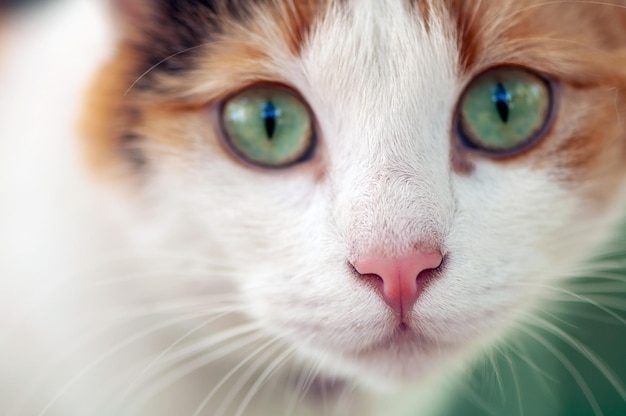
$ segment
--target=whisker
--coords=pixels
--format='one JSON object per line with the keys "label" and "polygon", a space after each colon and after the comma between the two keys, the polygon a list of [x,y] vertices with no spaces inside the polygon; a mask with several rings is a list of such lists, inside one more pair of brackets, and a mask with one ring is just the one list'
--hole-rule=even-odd
{"label": "whisker", "polygon": [[[524,349],[523,345],[516,345],[516,346],[509,344],[509,349],[522,361],[532,369],[536,374],[542,376],[537,379],[545,383],[545,379],[554,383],[558,383],[558,379],[552,375],[546,372],[545,368],[541,368],[537,363],[533,362],[530,358],[530,354]],[[544,384],[547,390],[549,390],[547,384]],[[523,351],[518,351],[517,347],[521,350]]]}
{"label": "whisker", "polygon": [[136,375],[128,386],[121,394],[118,401],[123,401],[127,396],[135,387],[146,373],[147,373],[178,345],[190,336],[211,324],[212,323],[230,313],[237,312],[246,309],[246,305],[238,305],[226,309],[225,311],[211,318],[200,323],[188,331],[176,340],[160,353],[157,357],[152,360],[142,369],[140,373]]}
{"label": "whisker", "polygon": [[277,345],[265,354],[264,354],[262,358],[253,365],[248,368],[239,378],[235,384],[231,387],[227,395],[222,398],[220,405],[215,412],[216,415],[223,415],[227,414],[228,409],[240,393],[244,386],[254,377],[255,373],[258,373],[267,363],[271,359],[273,354],[285,347],[278,343]]}
{"label": "whisker", "polygon": [[601,270],[595,267],[590,269],[587,273],[584,274],[580,273],[580,277],[570,280],[572,284],[580,283],[581,279],[583,282],[587,280],[601,279],[615,281],[621,283],[626,283],[626,277],[623,273],[623,268],[626,267],[626,263],[614,266],[614,270]]}
{"label": "whisker", "polygon": [[577,294],[583,292],[589,294],[603,294],[610,293],[614,294],[623,292],[626,293],[626,284],[620,282],[616,283],[609,281],[610,282],[604,281],[606,282],[573,282],[567,285],[567,287]]}
{"label": "whisker", "polygon": [[[110,278],[105,280],[95,281],[89,281],[85,283],[74,281],[67,281],[60,285],[52,286],[33,295],[29,298],[23,299],[22,304],[19,309],[15,311],[13,319],[7,320],[3,323],[9,330],[22,324],[27,317],[32,314],[32,311],[40,309],[42,304],[67,302],[69,296],[81,297],[85,297],[88,290],[101,290],[105,285],[125,284],[132,280],[143,279],[154,279],[162,273],[167,276],[174,275],[180,277],[184,277],[195,276],[195,274],[182,274],[176,271],[169,273],[162,271],[144,271],[120,277]],[[229,299],[237,300],[237,295],[229,294],[213,294],[207,295],[199,295],[197,298],[203,303],[207,301],[226,301]],[[2,344],[0,341],[0,349],[2,349]]]}
{"label": "whisker", "polygon": [[614,311],[626,311],[626,304],[625,306],[623,297],[613,296],[606,296],[595,294],[593,296],[593,302],[589,302],[590,298],[582,296],[579,298],[573,298],[564,296],[562,297],[555,297],[551,300],[562,302],[580,302],[590,304],[594,306],[600,305],[602,306],[601,310],[609,315],[619,322],[623,324],[626,319]]}
{"label": "whisker", "polygon": [[[523,407],[522,396],[519,382],[514,360],[496,343],[494,346],[494,350],[499,353],[502,358],[508,365],[508,367],[511,373],[515,390],[519,411],[520,416],[524,415],[523,414]],[[506,402],[505,390],[504,389],[501,378],[497,377],[501,393],[501,399],[503,403]],[[495,368],[496,359],[492,359]]]}
{"label": "whisker", "polygon": [[624,6],[612,3],[598,1],[586,0],[562,0],[558,1],[549,1],[544,3],[532,5],[520,10],[519,13],[522,13],[529,10],[540,7],[544,6],[564,4],[574,4],[593,5],[606,6],[613,7],[621,9],[626,10],[626,6]]}
{"label": "whisker", "polygon": [[296,349],[295,345],[285,351],[275,359],[271,364],[266,367],[264,372],[259,376],[246,395],[242,400],[234,416],[243,416],[243,414],[253,398],[259,391],[268,378],[272,376],[286,361],[294,355]]}
{"label": "whisker", "polygon": [[210,46],[215,42],[209,42],[198,45],[193,46],[177,52],[165,58],[153,65],[140,75],[129,87],[125,92],[123,96],[127,96],[130,91],[144,78],[150,73],[161,65],[172,59],[181,55],[200,48]]}
{"label": "whisker", "polygon": [[541,318],[535,316],[536,320],[527,323],[529,324],[545,330],[552,334],[559,336],[563,341],[590,361],[602,374],[611,384],[625,402],[626,400],[626,390],[618,376],[610,369],[606,363],[602,360],[586,346],[573,338],[563,330]]}
{"label": "whisker", "polygon": [[320,371],[321,360],[317,360],[316,364],[314,365],[299,369],[298,374],[297,381],[294,389],[295,393],[286,407],[285,412],[286,415],[293,415],[298,404],[306,395],[315,377]]}
{"label": "whisker", "polygon": [[[33,396],[41,385],[53,370],[88,346],[89,343],[113,329],[138,319],[173,312],[169,308],[165,310],[150,310],[143,307],[139,307],[131,309],[126,309],[116,315],[109,316],[106,322],[98,324],[97,329],[90,331],[79,339],[73,341],[68,349],[67,339],[62,341],[62,354],[56,355],[54,359],[50,360],[33,378],[21,395],[14,406],[9,410],[8,415],[19,413],[19,409],[25,405],[29,398]],[[165,327],[178,324],[180,322],[214,314],[221,311],[223,315],[229,313],[231,308],[223,308],[207,309],[192,313],[188,313],[181,317],[164,322],[145,331],[147,336],[152,330],[159,331],[158,325]],[[95,367],[98,363],[93,363]]]}
{"label": "whisker", "polygon": [[[130,409],[135,409],[140,407],[157,394],[177,381],[217,360],[251,344],[259,341],[267,336],[261,332],[262,325],[256,323],[239,326],[217,334],[209,339],[211,342],[202,341],[194,345],[194,352],[199,352],[205,350],[210,347],[246,334],[251,332],[253,333],[235,343],[228,344],[203,355],[202,356],[176,368],[168,374],[159,379],[155,379],[155,383],[148,389],[147,389],[130,404]],[[169,365],[165,368],[171,368],[182,358],[187,358],[178,354],[175,360],[169,360],[163,364]],[[191,352],[187,349],[187,355]]]}
{"label": "whisker", "polygon": [[595,415],[598,416],[603,416],[603,413],[593,393],[584,379],[584,378],[569,359],[543,337],[530,329],[520,325],[519,329],[530,337],[535,340],[547,350],[552,353],[574,379],[590,404]]}
{"label": "whisker", "polygon": [[[276,343],[280,340],[276,337],[263,344],[251,353],[228,372],[214,387],[206,396],[199,405],[193,415],[194,416],[199,416],[209,402],[224,384],[238,371],[251,360],[261,353],[262,351],[266,350],[259,359],[259,364],[255,366],[251,366],[248,370],[250,376],[257,371],[260,366],[279,349],[283,346],[279,344],[275,345],[274,348],[267,348]],[[230,404],[229,396],[226,396],[222,401]],[[247,383],[248,379],[245,372],[242,377]],[[240,389],[235,386],[233,390],[237,391]],[[218,409],[217,413],[220,413]]]}
{"label": "whisker", "polygon": [[608,317],[602,314],[594,313],[590,313],[579,310],[575,308],[564,308],[560,313],[570,315],[574,317],[579,317],[589,321],[597,322],[601,322],[605,324],[612,325],[619,325],[621,329],[622,325],[612,317]]}
{"label": "whisker", "polygon": [[479,394],[475,391],[473,387],[465,383],[457,384],[461,392],[475,405],[480,408],[485,415],[495,416],[499,416],[493,408],[493,404],[488,402]]}
{"label": "whisker", "polygon": [[354,396],[357,387],[355,383],[350,383],[341,393],[338,401],[339,409],[346,408],[346,412],[342,412],[343,414],[347,413],[347,411],[350,407],[350,398]]}
{"label": "whisker", "polygon": [[[135,342],[147,336],[160,330],[189,320],[190,316],[183,316],[161,322],[138,333],[116,344],[105,353],[102,354],[88,364],[60,389],[57,393],[40,412],[38,415],[42,416],[77,382],[89,372],[108,358]],[[189,315],[192,317],[206,316],[206,312]]]}
{"label": "whisker", "polygon": [[600,53],[609,57],[613,55],[609,52],[601,49],[592,45],[587,44],[580,42],[574,41],[570,39],[559,38],[555,37],[540,37],[527,37],[515,39],[511,39],[501,43],[499,46],[514,49],[515,46],[519,46],[525,48],[532,44],[531,41],[535,41],[539,44],[544,45],[549,42],[558,42],[575,46],[578,46],[582,48],[592,50]]}
{"label": "whisker", "polygon": [[580,295],[568,290],[563,288],[559,288],[547,285],[536,283],[526,283],[518,282],[513,285],[522,286],[535,287],[550,290],[562,294],[570,296],[573,299],[587,303],[594,306],[599,309],[611,316],[626,326],[626,320],[608,308],[602,305],[590,298]]}
{"label": "whisker", "polygon": [[[501,401],[504,402],[506,399],[504,384],[498,366],[497,361],[492,353],[488,353],[488,358],[487,358],[493,369],[493,373],[495,377],[497,384]],[[495,350],[500,352],[499,348],[495,348]]]}

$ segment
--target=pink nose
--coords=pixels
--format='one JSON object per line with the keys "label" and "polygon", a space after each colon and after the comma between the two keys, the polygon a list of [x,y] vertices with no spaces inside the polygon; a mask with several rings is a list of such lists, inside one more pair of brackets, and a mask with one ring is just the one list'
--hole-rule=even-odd
{"label": "pink nose", "polygon": [[381,295],[386,303],[401,316],[410,311],[422,291],[424,272],[439,267],[444,259],[440,251],[432,252],[424,252],[418,251],[399,258],[395,258],[380,256],[367,256],[354,262],[355,269],[364,277],[374,277],[378,282],[382,281]]}

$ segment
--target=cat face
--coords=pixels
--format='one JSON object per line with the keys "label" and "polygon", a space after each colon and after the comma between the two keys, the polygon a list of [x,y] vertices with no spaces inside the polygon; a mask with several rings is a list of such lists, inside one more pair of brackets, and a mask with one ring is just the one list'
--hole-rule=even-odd
{"label": "cat face", "polygon": [[[152,2],[118,1],[126,23],[118,54],[97,80],[85,126],[90,162],[102,181],[141,192],[128,200],[140,207],[148,227],[159,228],[160,245],[202,254],[220,267],[206,271],[206,285],[225,286],[240,297],[247,319],[260,323],[269,336],[279,336],[301,356],[344,375],[357,375],[378,385],[384,381],[414,381],[526,317],[527,309],[559,279],[565,277],[605,239],[623,204],[626,176],[626,138],[622,127],[626,61],[624,19],[607,6],[521,1],[453,1],[411,2],[398,0],[324,2]],[[241,127],[250,102],[258,102],[259,116]],[[255,148],[257,137],[276,133],[275,143]],[[226,280],[218,270],[230,270]]]}

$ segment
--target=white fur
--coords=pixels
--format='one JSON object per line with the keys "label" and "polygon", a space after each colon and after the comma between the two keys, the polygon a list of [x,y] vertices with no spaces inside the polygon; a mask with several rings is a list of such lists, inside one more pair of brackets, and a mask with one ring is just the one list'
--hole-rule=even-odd
{"label": "white fur", "polygon": [[[83,170],[73,128],[86,81],[112,49],[104,12],[93,3],[74,1],[44,33],[23,28],[9,53],[11,68],[0,80],[1,187],[0,321],[5,352],[0,363],[0,381],[13,380],[9,395],[0,396],[0,411],[11,415],[92,414],[190,415],[221,379],[258,346],[276,338],[276,356],[286,351],[296,354],[274,380],[279,391],[289,388],[290,373],[319,367],[326,377],[338,377],[358,386],[349,412],[378,414],[413,403],[382,399],[374,405],[360,393],[362,386],[383,390],[426,380],[456,362],[464,363],[468,354],[506,328],[533,303],[540,284],[561,278],[605,236],[604,219],[615,216],[616,206],[601,219],[580,221],[588,213],[581,196],[557,183],[550,171],[508,166],[478,157],[472,174],[456,174],[450,164],[452,110],[465,81],[458,73],[458,53],[451,23],[436,14],[427,31],[419,15],[409,15],[401,2],[366,0],[335,8],[316,25],[299,58],[277,43],[270,45],[276,63],[266,70],[297,88],[313,109],[319,126],[319,145],[326,155],[322,181],[306,170],[260,172],[213,153],[203,137],[194,137],[194,152],[146,150],[156,165],[142,197],[101,189]],[[417,243],[440,247],[447,258],[445,274],[431,285],[410,314],[423,342],[381,346],[395,330],[392,314],[379,296],[352,274],[345,263],[376,249],[392,255],[404,252]],[[147,366],[174,342],[173,354],[190,344],[249,323],[258,324],[257,343],[224,356],[155,395],[142,411],[125,406],[143,395],[141,388],[126,398],[124,389],[151,371]],[[271,385],[255,397],[249,414],[276,414],[294,404],[294,414],[320,414],[320,408],[293,401],[294,391],[271,396]],[[200,329],[201,318],[180,318],[206,309],[213,294],[234,297],[227,305],[242,309]],[[220,409],[233,414],[265,367],[262,361],[229,409]],[[243,369],[207,405],[203,414],[214,414]],[[159,330],[131,342],[133,336],[151,327]],[[208,345],[197,352],[210,354],[224,345]],[[184,159],[184,169],[174,168],[170,161]],[[130,257],[129,264],[109,258]],[[588,238],[570,239],[581,232]]]}

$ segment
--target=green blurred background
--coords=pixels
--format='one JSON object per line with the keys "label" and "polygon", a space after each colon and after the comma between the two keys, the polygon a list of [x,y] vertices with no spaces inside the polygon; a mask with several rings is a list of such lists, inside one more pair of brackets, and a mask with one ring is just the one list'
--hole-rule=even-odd
{"label": "green blurred background", "polygon": [[468,377],[461,380],[455,394],[450,398],[441,414],[448,416],[475,416],[479,415],[514,416],[522,415],[539,416],[626,416],[626,275],[626,240],[617,243],[612,253],[593,262],[595,271],[559,286],[572,294],[562,293],[562,299],[542,306],[535,314],[558,329],[528,327],[533,333],[521,333],[507,346],[502,346],[490,356],[482,358]]}

